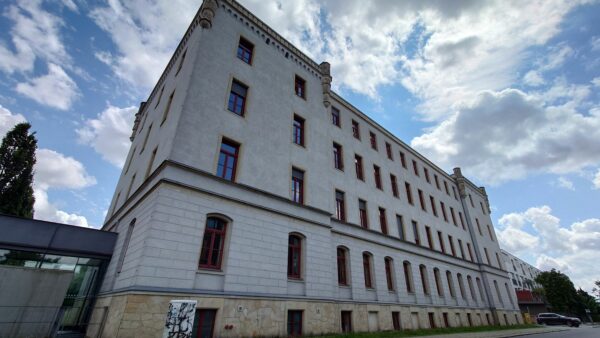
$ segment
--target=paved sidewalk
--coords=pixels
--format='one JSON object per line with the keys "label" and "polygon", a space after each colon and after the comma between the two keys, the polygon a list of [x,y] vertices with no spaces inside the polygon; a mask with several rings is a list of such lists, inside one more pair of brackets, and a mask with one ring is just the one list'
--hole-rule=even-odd
{"label": "paved sidewalk", "polygon": [[510,330],[492,331],[488,331],[469,333],[464,333],[448,334],[440,335],[422,336],[419,338],[498,338],[511,337],[528,336],[543,333],[556,332],[568,330],[567,328],[561,327],[549,328],[551,327],[539,327],[541,328],[523,329]]}

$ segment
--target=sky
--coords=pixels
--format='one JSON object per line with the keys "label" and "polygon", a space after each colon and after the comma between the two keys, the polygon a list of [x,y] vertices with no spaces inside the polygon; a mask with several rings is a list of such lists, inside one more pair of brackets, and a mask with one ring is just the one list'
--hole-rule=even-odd
{"label": "sky", "polygon": [[[592,1],[532,0],[528,1],[430,0],[415,1],[305,0],[288,1],[242,0],[242,4],[317,62],[330,61],[335,91],[446,171],[461,167],[466,177],[487,189],[493,213],[492,218],[502,247],[543,270],[556,268],[568,274],[577,286],[590,291],[595,280],[600,280],[600,269],[594,259],[600,256],[600,22],[600,2]],[[140,102],[145,101],[202,1],[194,0],[126,0],[90,1],[68,0],[0,0],[0,136],[19,122],[29,121],[39,140],[34,182],[36,218],[95,228],[101,227],[130,144],[131,125]]]}

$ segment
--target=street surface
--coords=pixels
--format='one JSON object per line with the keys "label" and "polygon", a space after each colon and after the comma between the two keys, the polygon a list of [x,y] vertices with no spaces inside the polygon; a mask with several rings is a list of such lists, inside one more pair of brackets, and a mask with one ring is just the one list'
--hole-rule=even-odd
{"label": "street surface", "polygon": [[586,325],[583,325],[578,328],[571,328],[565,327],[566,329],[565,331],[546,333],[536,334],[528,337],[535,338],[600,338],[600,326],[597,325],[594,327]]}

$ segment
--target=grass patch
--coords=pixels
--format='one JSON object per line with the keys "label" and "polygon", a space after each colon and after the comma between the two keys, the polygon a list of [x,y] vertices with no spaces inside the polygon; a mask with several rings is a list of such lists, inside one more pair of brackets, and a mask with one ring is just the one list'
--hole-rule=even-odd
{"label": "grass patch", "polygon": [[486,326],[464,327],[443,328],[397,331],[368,332],[343,334],[337,334],[314,336],[312,337],[327,338],[385,338],[408,337],[423,336],[441,334],[464,333],[476,332],[493,331],[536,328],[540,326],[526,323],[522,325],[502,326]]}

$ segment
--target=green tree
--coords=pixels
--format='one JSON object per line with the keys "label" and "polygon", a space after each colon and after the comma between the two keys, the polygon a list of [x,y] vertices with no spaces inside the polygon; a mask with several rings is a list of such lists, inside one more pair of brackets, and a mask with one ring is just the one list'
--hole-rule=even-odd
{"label": "green tree", "polygon": [[546,299],[550,303],[551,307],[555,312],[568,313],[572,313],[577,312],[578,295],[575,288],[568,276],[554,269],[550,271],[546,271],[539,274],[536,278],[536,282],[542,285],[545,292]]}
{"label": "green tree", "polygon": [[592,290],[593,295],[599,300],[600,300],[600,280],[596,281],[595,282],[595,286]]}
{"label": "green tree", "polygon": [[33,207],[35,199],[34,198],[32,185],[33,181],[33,168],[36,160],[35,156],[35,152],[37,148],[37,141],[33,133],[28,133],[31,126],[29,123],[19,123],[3,138],[0,148],[0,213],[29,218],[33,218],[34,211]]}

